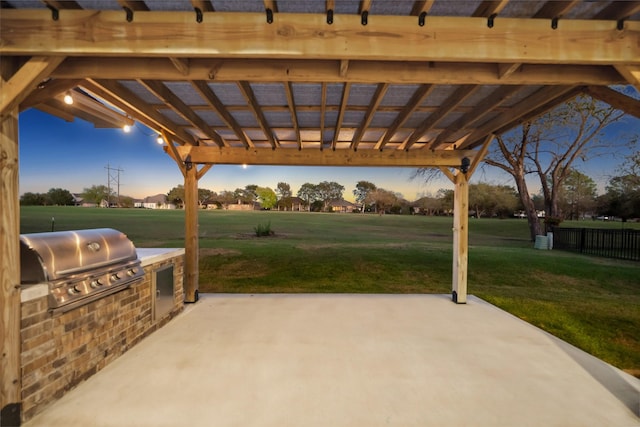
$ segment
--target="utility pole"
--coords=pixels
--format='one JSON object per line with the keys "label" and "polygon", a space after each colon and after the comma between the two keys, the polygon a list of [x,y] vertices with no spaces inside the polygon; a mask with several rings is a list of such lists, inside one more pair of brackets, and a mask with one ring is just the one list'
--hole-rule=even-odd
{"label": "utility pole", "polygon": [[119,205],[120,199],[120,172],[124,172],[124,170],[117,168],[111,168],[109,162],[105,168],[107,171],[107,207],[111,207],[111,197],[112,185],[115,185],[117,189],[117,202]]}

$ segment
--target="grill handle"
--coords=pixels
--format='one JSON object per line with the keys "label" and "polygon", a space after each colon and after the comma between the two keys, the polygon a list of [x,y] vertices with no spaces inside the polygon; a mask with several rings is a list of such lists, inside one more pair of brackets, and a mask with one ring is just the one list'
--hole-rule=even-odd
{"label": "grill handle", "polygon": [[80,273],[89,270],[91,270],[119,262],[124,261],[129,261],[132,259],[128,256],[112,259],[101,262],[92,264],[90,266],[86,266],[78,267],[66,270],[56,271],[56,276],[68,275],[76,273]]}

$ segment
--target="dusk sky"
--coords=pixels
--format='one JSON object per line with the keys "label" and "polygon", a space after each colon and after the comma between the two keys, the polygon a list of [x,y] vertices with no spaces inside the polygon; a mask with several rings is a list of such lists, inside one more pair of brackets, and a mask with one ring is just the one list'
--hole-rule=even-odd
{"label": "dusk sky", "polygon": [[[20,195],[26,192],[45,193],[51,188],[62,188],[76,194],[94,185],[107,185],[107,165],[124,170],[120,174],[120,194],[140,198],[166,192],[183,182],[183,178],[176,164],[156,141],[155,133],[138,123],[129,134],[119,129],[95,129],[92,124],[79,119],[71,123],[31,108],[20,115]],[[314,184],[324,181],[335,181],[345,187],[344,197],[353,201],[352,191],[359,180],[367,180],[379,187],[398,192],[411,201],[428,193],[435,194],[439,188],[453,188],[447,179],[442,179],[427,185],[420,179],[412,179],[415,169],[409,168],[358,168],[249,166],[245,169],[240,166],[215,165],[199,182],[199,187],[215,191],[232,190],[254,184],[275,189],[278,182],[288,182],[295,195],[301,185],[307,182]],[[586,164],[576,164],[580,170],[596,181],[600,192],[622,162],[624,152],[614,156],[606,156]],[[515,185],[510,177],[500,174],[493,167],[475,172],[472,182],[484,181],[494,184]],[[640,132],[640,119],[626,116],[623,123],[617,124],[607,134],[615,138]],[[536,192],[540,186],[533,184],[529,191]]]}

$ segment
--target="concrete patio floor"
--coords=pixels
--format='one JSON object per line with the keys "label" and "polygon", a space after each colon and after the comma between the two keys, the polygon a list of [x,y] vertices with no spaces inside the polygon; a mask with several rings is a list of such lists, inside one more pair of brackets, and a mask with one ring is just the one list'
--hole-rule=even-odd
{"label": "concrete patio floor", "polygon": [[24,425],[31,427],[108,426],[368,426],[640,426],[640,381],[605,363],[473,296],[466,305],[455,305],[444,295],[204,295],[197,304],[189,305],[183,313]]}

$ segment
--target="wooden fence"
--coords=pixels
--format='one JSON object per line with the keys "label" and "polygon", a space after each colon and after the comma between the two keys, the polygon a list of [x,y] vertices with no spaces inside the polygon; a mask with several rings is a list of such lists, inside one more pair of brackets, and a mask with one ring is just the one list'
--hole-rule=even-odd
{"label": "wooden fence", "polygon": [[640,230],[620,229],[565,228],[555,227],[553,230],[553,248],[555,249],[571,251],[586,254],[619,259],[636,261],[640,261]]}

